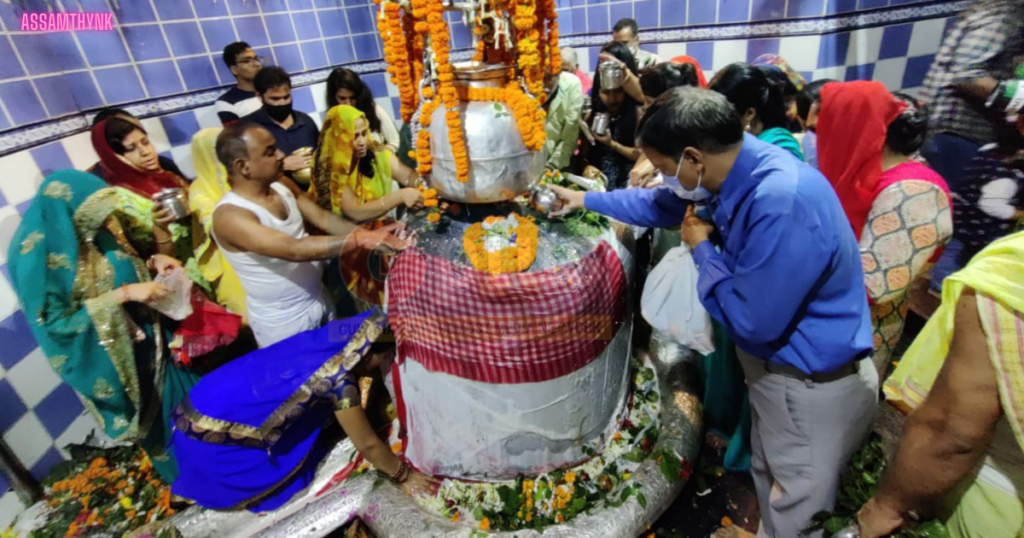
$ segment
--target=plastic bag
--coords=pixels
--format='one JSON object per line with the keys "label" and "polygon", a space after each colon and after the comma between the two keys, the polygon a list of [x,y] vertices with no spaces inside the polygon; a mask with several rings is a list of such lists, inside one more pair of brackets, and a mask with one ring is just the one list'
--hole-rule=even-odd
{"label": "plastic bag", "polygon": [[668,251],[657,266],[649,274],[641,297],[641,311],[644,318],[655,329],[664,333],[690,349],[706,355],[714,351],[713,329],[709,315],[700,303],[696,287],[699,274],[688,245],[684,244]]}
{"label": "plastic bag", "polygon": [[184,269],[179,267],[166,274],[159,275],[153,280],[166,286],[170,291],[164,298],[150,305],[153,309],[174,320],[180,321],[192,314],[193,310],[191,302],[192,283]]}

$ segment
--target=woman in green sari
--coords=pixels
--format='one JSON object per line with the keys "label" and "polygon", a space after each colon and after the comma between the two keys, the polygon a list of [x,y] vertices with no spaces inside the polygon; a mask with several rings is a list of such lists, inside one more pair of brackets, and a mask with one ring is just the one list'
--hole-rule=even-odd
{"label": "woman in green sari", "polygon": [[195,375],[170,363],[168,354],[169,333],[160,315],[146,305],[164,297],[169,292],[163,285],[153,282],[150,271],[163,272],[181,266],[179,261],[157,253],[146,261],[128,238],[128,222],[121,210],[121,194],[90,174],[69,170],[55,173],[44,182],[16,232],[8,256],[12,282],[33,334],[55,371],[82,396],[86,406],[108,436],[116,441],[137,442],[145,449],[160,475],[171,483],[179,473],[172,452],[167,449],[170,438],[169,416],[198,379]]}

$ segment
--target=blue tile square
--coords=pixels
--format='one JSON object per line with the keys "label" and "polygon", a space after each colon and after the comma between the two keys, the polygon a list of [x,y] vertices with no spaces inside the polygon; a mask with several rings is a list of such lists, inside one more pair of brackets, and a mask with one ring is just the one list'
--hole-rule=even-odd
{"label": "blue tile square", "polygon": [[857,0],[828,0],[828,3],[826,13],[828,14],[843,13],[855,11],[857,8]]}
{"label": "blue tile square", "polygon": [[169,1],[165,0],[158,0],[153,2],[156,8],[158,16],[162,21],[188,19],[194,19],[195,15],[192,8],[192,1],[188,0],[173,0]]}
{"label": "blue tile square", "polygon": [[274,58],[272,49],[268,46],[263,47],[256,47],[252,49],[260,58],[265,59],[264,65],[276,65],[276,59]]}
{"label": "blue tile square", "polygon": [[[472,31],[466,25],[461,22],[457,22],[450,25],[450,31],[452,39],[452,45],[455,50],[470,48],[472,45]],[[380,41],[379,34],[372,34],[376,36],[379,42]]]}
{"label": "blue tile square", "polygon": [[766,20],[773,20],[785,18],[786,4],[786,0],[753,0],[752,2],[750,19],[755,21]]}
{"label": "blue tile square", "polygon": [[11,484],[7,481],[6,476],[2,473],[0,473],[0,491],[7,492],[11,489]]}
{"label": "blue tile square", "polygon": [[205,55],[197,57],[181,59],[177,60],[177,64],[186,86],[187,90],[196,90],[214,87],[219,85],[219,81],[215,71],[211,64],[211,58]]}
{"label": "blue tile square", "polygon": [[265,31],[261,17],[245,17],[233,19],[239,40],[247,43],[254,48],[268,45],[270,42]]}
{"label": "blue tile square", "polygon": [[146,88],[150,97],[166,96],[184,91],[181,79],[173,61],[162,61],[152,63],[138,64],[138,68]]}
{"label": "blue tile square", "polygon": [[[623,19],[632,19],[634,14],[633,2],[629,1],[630,2],[616,2],[609,5],[609,15],[611,27],[614,28],[614,25],[619,21]],[[641,30],[645,28],[637,23]]]}
{"label": "blue tile square", "polygon": [[402,121],[401,112],[401,97],[392,97],[391,100],[393,109],[398,117],[395,118],[400,125]]}
{"label": "blue tile square", "polygon": [[[643,31],[648,29],[652,30],[660,27],[664,28],[682,26],[687,23],[686,4],[673,0],[660,0],[658,1],[642,1],[635,4],[635,18]],[[660,23],[659,20],[659,9],[660,11]]]}
{"label": "blue tile square", "polygon": [[293,89],[292,95],[293,101],[293,107],[297,110],[310,114],[315,113],[315,103],[312,94],[312,86],[305,86],[303,87]]}
{"label": "blue tile square", "polygon": [[290,11],[313,9],[313,0],[288,0]]}
{"label": "blue tile square", "polygon": [[56,76],[43,77],[34,79],[34,83],[39,94],[46,108],[49,118],[65,115],[79,110],[72,93],[64,81],[63,75],[54,75]]}
{"label": "blue tile square", "polygon": [[585,7],[587,3],[587,0],[570,0],[570,6],[573,7]]}
{"label": "blue tile square", "polygon": [[[4,264],[0,266],[0,271],[6,279],[10,282],[11,280],[8,265]],[[0,194],[0,205],[6,204],[6,200]]]}
{"label": "blue tile square", "polygon": [[297,36],[300,41],[320,38],[321,35],[319,23],[315,12],[302,12],[300,13],[292,13],[291,16]]}
{"label": "blue tile square", "polygon": [[65,70],[85,69],[87,65],[83,58],[78,45],[73,34],[68,32],[54,32],[46,34],[51,46],[52,52],[56,55],[59,65]]}
{"label": "blue tile square", "polygon": [[271,43],[276,44],[290,43],[296,41],[296,37],[291,18],[287,13],[283,14],[275,14],[263,16],[268,31]]}
{"label": "blue tile square", "polygon": [[30,153],[39,167],[45,177],[55,171],[74,168],[62,144],[59,142],[53,142],[31,149]]}
{"label": "blue tile square", "polygon": [[353,46],[355,47],[357,59],[361,61],[375,60],[383,57],[380,51],[380,40],[377,34],[363,34],[353,36],[352,39]]}
{"label": "blue tile square", "polygon": [[733,22],[745,22],[750,20],[750,0],[719,0],[718,19],[718,23]]}
{"label": "blue tile square", "polygon": [[290,73],[297,73],[306,70],[300,50],[297,44],[280,45],[273,48],[275,58],[278,66],[283,68]]}
{"label": "blue tile square", "polygon": [[122,28],[129,50],[136,62],[169,58],[171,54],[158,24],[150,25],[130,26]]}
{"label": "blue tile square", "polygon": [[[220,1],[214,2],[212,1],[208,2],[201,0],[191,2],[198,19],[206,19],[216,17],[228,16],[228,11],[225,1]],[[175,0],[175,2],[180,1],[184,4],[184,0]]]}
{"label": "blue tile square", "polygon": [[32,351],[39,346],[32,335],[23,311],[19,309],[5,319],[0,322],[0,339],[4,344],[0,348],[0,363],[5,370],[9,370],[21,361]]}
{"label": "blue tile square", "polygon": [[610,32],[611,28],[609,21],[609,9],[608,5],[592,5],[587,7],[587,29],[588,33],[603,33]]}
{"label": "blue tile square", "polygon": [[903,81],[902,88],[912,88],[922,86],[928,72],[931,66],[934,61],[935,55],[920,56],[908,58]]}
{"label": "blue tile square", "polygon": [[687,55],[693,58],[702,66],[714,66],[714,51],[713,42],[706,42],[688,43],[686,49]]}
{"label": "blue tile square", "polygon": [[206,53],[206,46],[203,40],[200,28],[196,22],[191,22],[171,23],[163,25],[166,32],[167,40],[175,57],[187,56]]}
{"label": "blue tile square", "polygon": [[259,7],[255,0],[222,0],[227,4],[228,9],[232,16],[247,15],[254,15],[259,13]]}
{"label": "blue tile square", "polygon": [[884,59],[902,57],[907,55],[910,40],[913,28],[913,23],[888,26],[884,28],[880,49],[879,59]]}
{"label": "blue tile square", "polygon": [[324,10],[316,12],[320,22],[321,33],[325,37],[333,37],[349,35],[348,27],[344,14],[344,10],[333,10]]}
{"label": "blue tile square", "polygon": [[328,39],[324,41],[328,56],[329,62],[332,65],[350,63],[355,61],[355,55],[352,46],[351,39],[346,37]]}
{"label": "blue tile square", "polygon": [[258,0],[259,7],[263,13],[287,12],[289,8],[287,0]]}
{"label": "blue tile square", "polygon": [[343,4],[346,6],[357,6],[361,5],[366,6],[370,5],[370,0],[343,0]]}
{"label": "blue tile square", "polygon": [[323,42],[318,40],[305,42],[300,44],[301,51],[306,69],[316,69],[326,67],[328,64],[327,58]]}
{"label": "blue tile square", "polygon": [[150,2],[138,1],[128,1],[126,2],[117,2],[116,5],[119,9],[113,10],[116,19],[122,24],[156,22],[156,16],[151,7]]}
{"label": "blue tile square", "polygon": [[869,64],[865,64],[852,66],[848,66],[846,70],[845,81],[868,80],[872,79],[875,66],[874,62]]}
{"label": "blue tile square", "polygon": [[822,68],[837,67],[845,64],[850,41],[850,33],[839,33],[822,35],[820,39],[819,57],[817,68]]}
{"label": "blue tile square", "polygon": [[141,99],[147,97],[133,66],[123,66],[111,68],[96,70],[94,74],[107,104],[112,105]]}
{"label": "blue tile square", "polygon": [[350,30],[352,34],[369,33],[377,33],[377,28],[373,16],[369,8],[365,7],[357,7],[355,8],[349,8],[345,10]]}
{"label": "blue tile square", "polygon": [[65,461],[57,450],[51,446],[43,456],[33,466],[29,473],[37,480],[43,480],[49,475],[54,467]]}
{"label": "blue tile square", "polygon": [[8,29],[20,29],[21,16],[26,10],[21,6],[16,4],[4,2],[0,2],[0,20],[2,20]]}
{"label": "blue tile square", "polygon": [[[55,73],[61,71],[61,66],[45,33],[12,34],[13,46],[17,49],[26,68],[31,75]],[[12,52],[4,58],[2,63],[7,64],[21,72],[21,68]],[[7,70],[7,66],[0,69]]]}
{"label": "blue tile square", "polygon": [[891,0],[890,4],[893,6],[901,5],[906,4],[919,3],[923,1],[924,0]]}
{"label": "blue tile square", "polygon": [[67,428],[83,411],[83,406],[75,392],[70,386],[62,383],[49,395],[40,402],[34,409],[36,414],[51,436],[55,438],[62,434]]}
{"label": "blue tile square", "polygon": [[561,34],[567,36],[577,34],[572,18],[572,13],[571,9],[559,9],[557,12],[560,36]]}
{"label": "blue tile square", "polygon": [[583,34],[587,33],[587,15],[585,7],[576,7],[570,10],[573,28],[575,33],[579,34]]}
{"label": "blue tile square", "polygon": [[92,67],[126,64],[131,61],[128,53],[123,43],[119,32],[104,32],[83,31],[74,33],[89,62]]}
{"label": "blue tile square", "polygon": [[23,216],[26,214],[32,203],[32,199],[29,199],[15,206],[19,214]]}
{"label": "blue tile square", "polygon": [[230,20],[224,19],[220,20],[205,20],[200,22],[200,24],[208,46],[209,52],[219,55],[223,54],[223,49],[229,44],[239,40],[236,37],[235,30]]}
{"label": "blue tile square", "polygon": [[212,62],[221,84],[236,84],[237,82],[230,70],[224,63],[220,54],[211,55]]}
{"label": "blue tile square", "polygon": [[43,106],[36,94],[31,83],[25,80],[0,84],[0,98],[4,103],[15,125],[23,125],[46,119],[47,115]]}
{"label": "blue tile square", "polygon": [[787,17],[793,18],[798,17],[821,17],[824,13],[826,0],[801,0],[797,1],[789,2],[787,10]]}
{"label": "blue tile square", "polygon": [[761,55],[766,54],[778,54],[780,45],[780,38],[764,38],[762,39],[752,39],[747,42],[748,51],[747,52],[747,61],[752,62]]}
{"label": "blue tile square", "polygon": [[388,95],[386,83],[387,77],[384,73],[369,73],[371,74],[360,75],[361,80],[366,84],[374,98],[384,97]]}
{"label": "blue tile square", "polygon": [[692,25],[714,23],[716,22],[716,2],[704,0],[702,1],[689,2],[688,24]]}
{"label": "blue tile square", "polygon": [[8,380],[0,378],[0,411],[0,432],[5,432],[19,420],[27,411],[26,407],[11,385]]}
{"label": "blue tile square", "polygon": [[[0,207],[4,207],[4,206],[8,205],[6,199],[3,195],[1,191],[0,193]],[[2,268],[6,269],[6,265],[0,265],[0,268]],[[5,116],[1,114],[0,113],[0,118],[4,118]],[[8,282],[10,281],[8,278]]]}
{"label": "blue tile square", "polygon": [[314,0],[315,8],[336,8],[342,6],[342,0]]}
{"label": "blue tile square", "polygon": [[167,135],[169,141],[172,147],[187,145],[191,143],[191,138],[200,128],[195,115],[192,111],[186,111],[160,117],[160,121]]}
{"label": "blue tile square", "polygon": [[103,99],[90,72],[78,72],[63,75],[65,83],[67,84],[78,109],[83,110],[101,107],[104,103]]}
{"label": "blue tile square", "polygon": [[859,5],[859,10],[867,10],[872,9],[883,8],[888,6],[888,0],[860,0]]}

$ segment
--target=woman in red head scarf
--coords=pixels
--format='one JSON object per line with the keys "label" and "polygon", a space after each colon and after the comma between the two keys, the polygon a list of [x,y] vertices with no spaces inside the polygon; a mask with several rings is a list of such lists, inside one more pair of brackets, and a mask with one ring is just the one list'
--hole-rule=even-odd
{"label": "woman in red head scarf", "polygon": [[97,168],[100,176],[110,185],[125,188],[149,198],[166,188],[188,188],[187,182],[176,174],[162,168],[159,161],[159,156],[146,131],[139,124],[118,116],[114,116],[100,122],[92,128],[91,139],[100,160]]}
{"label": "woman in red head scarf", "polygon": [[826,83],[821,93],[817,135],[820,170],[833,185],[860,245],[867,291],[872,307],[875,352],[873,358],[881,374],[885,373],[892,352],[903,330],[910,286],[914,280],[927,272],[952,234],[951,200],[949,190],[943,179],[926,165],[914,159],[927,134],[928,111],[921,103],[903,94],[892,95],[880,82]]}
{"label": "woman in red head scarf", "polygon": [[708,84],[702,68],[697,60],[687,55],[682,55],[671,58],[670,62],[678,64],[688,64],[693,65],[695,69],[699,87],[703,88],[707,88]]}

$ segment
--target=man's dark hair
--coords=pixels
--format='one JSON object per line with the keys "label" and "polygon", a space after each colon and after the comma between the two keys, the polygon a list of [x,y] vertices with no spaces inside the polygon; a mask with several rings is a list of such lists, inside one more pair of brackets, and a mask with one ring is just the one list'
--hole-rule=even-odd
{"label": "man's dark hair", "polygon": [[797,96],[797,114],[801,120],[806,121],[813,103],[819,100],[821,92],[825,84],[839,81],[832,79],[820,79],[809,83],[801,90]]}
{"label": "man's dark hair", "polygon": [[121,116],[135,117],[122,108],[112,107],[107,107],[100,110],[93,119],[92,126],[96,125],[100,122],[112,117]]}
{"label": "man's dark hair", "polygon": [[616,23],[613,28],[613,32],[617,33],[625,29],[630,29],[635,38],[639,33],[639,28],[637,23],[634,19],[628,18],[623,18]]}
{"label": "man's dark hair", "polygon": [[261,95],[266,93],[270,89],[285,85],[291,88],[291,79],[287,72],[282,68],[278,66],[270,66],[262,68],[253,80],[254,88],[256,93]]}
{"label": "man's dark hair", "polygon": [[708,88],[723,94],[742,116],[748,109],[754,109],[765,129],[787,126],[786,108],[781,89],[778,85],[771,81],[762,69],[741,62],[731,64],[716,74]]}
{"label": "man's dark hair", "polygon": [[922,146],[927,135],[929,114],[929,110],[925,104],[906,94],[897,92],[893,94],[895,99],[904,103],[906,107],[896,119],[892,121],[888,127],[885,141],[885,145],[891,150],[901,155],[911,155],[917,152]]}
{"label": "man's dark hair", "polygon": [[744,131],[740,117],[732,103],[719,93],[699,88],[679,87],[667,91],[650,106],[640,121],[638,129],[638,140],[640,146],[652,149],[674,160],[679,160],[685,147],[693,147],[709,153],[721,153],[733,148],[743,140]]}
{"label": "man's dark hair", "polygon": [[640,83],[644,95],[650,98],[656,98],[673,88],[687,86],[695,87],[699,85],[695,66],[691,64],[679,64],[666,62],[650,67],[641,74]]}
{"label": "man's dark hair", "polygon": [[248,159],[249,152],[245,138],[245,134],[252,129],[258,128],[258,125],[252,123],[240,121],[227,125],[217,137],[216,142],[216,154],[219,162],[224,165],[230,175],[233,171],[233,163],[238,159]]}
{"label": "man's dark hair", "polygon": [[237,64],[237,56],[245,52],[246,50],[251,49],[251,46],[245,42],[240,41],[229,44],[223,49],[223,60],[226,66],[233,67]]}
{"label": "man's dark hair", "polygon": [[147,134],[145,130],[133,123],[120,117],[109,117],[104,128],[104,137],[107,143],[114,152],[119,155],[125,154],[126,150],[123,141],[128,135],[137,130]]}

